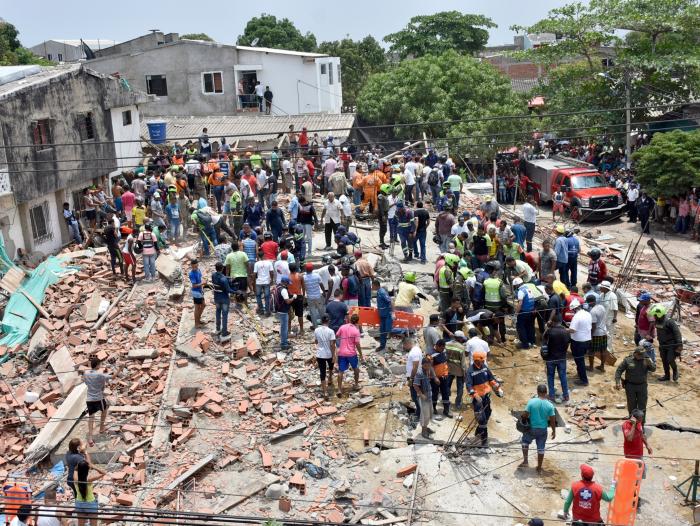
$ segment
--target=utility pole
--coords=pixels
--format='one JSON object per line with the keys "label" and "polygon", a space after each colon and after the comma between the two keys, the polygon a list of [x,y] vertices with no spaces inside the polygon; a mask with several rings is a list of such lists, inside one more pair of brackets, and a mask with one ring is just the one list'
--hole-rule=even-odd
{"label": "utility pole", "polygon": [[624,80],[625,88],[625,100],[626,122],[626,145],[625,149],[626,161],[626,167],[628,170],[631,166],[631,149],[632,145],[631,128],[631,100],[630,77],[629,72],[625,72]]}

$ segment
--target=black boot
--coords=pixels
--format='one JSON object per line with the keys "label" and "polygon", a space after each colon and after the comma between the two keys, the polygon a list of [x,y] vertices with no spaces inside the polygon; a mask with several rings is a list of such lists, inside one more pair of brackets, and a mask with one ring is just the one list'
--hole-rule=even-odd
{"label": "black boot", "polygon": [[450,409],[450,404],[448,401],[447,403],[443,403],[443,415],[447,418],[453,418],[453,416],[449,409]]}

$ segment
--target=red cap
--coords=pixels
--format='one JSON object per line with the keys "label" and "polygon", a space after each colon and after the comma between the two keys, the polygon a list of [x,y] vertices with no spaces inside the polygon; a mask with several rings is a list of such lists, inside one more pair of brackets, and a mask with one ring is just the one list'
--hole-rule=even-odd
{"label": "red cap", "polygon": [[281,260],[282,259],[287,259],[288,257],[288,252],[289,251],[285,250],[280,253]]}
{"label": "red cap", "polygon": [[308,261],[305,265],[305,268],[307,271],[311,271],[315,268],[314,267],[313,263],[309,262]]}
{"label": "red cap", "polygon": [[362,256],[362,251],[360,250],[355,250],[354,253],[354,257],[359,258],[363,257]]}
{"label": "red cap", "polygon": [[594,473],[594,469],[590,466],[586,464],[581,464],[580,466],[580,470],[582,478],[589,480],[593,479]]}

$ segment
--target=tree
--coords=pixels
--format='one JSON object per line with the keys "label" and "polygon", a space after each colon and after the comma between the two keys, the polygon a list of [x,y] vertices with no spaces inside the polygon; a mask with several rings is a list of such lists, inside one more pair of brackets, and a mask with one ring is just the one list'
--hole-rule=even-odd
{"label": "tree", "polygon": [[537,33],[551,33],[557,35],[557,42],[542,46],[516,55],[538,59],[544,63],[554,64],[573,59],[584,57],[588,65],[590,74],[595,73],[597,66],[596,59],[602,58],[601,47],[612,44],[616,39],[610,27],[606,25],[591,7],[581,2],[576,2],[549,11],[548,17],[530,26],[511,25],[512,30],[528,34]]}
{"label": "tree", "polygon": [[19,33],[14,25],[0,19],[0,66],[36,64],[43,65],[49,65],[52,63],[35,55],[29,50],[21,46],[21,44],[18,38]]}
{"label": "tree", "polygon": [[[387,71],[371,75],[358,96],[357,110],[360,117],[373,124],[391,124],[401,140],[420,140],[424,131],[429,138],[440,138],[451,137],[450,152],[489,157],[502,148],[502,143],[517,144],[529,126],[528,121],[503,119],[483,120],[485,118],[517,114],[523,114],[526,110],[525,102],[512,91],[510,81],[489,64],[480,62],[473,58],[451,51],[438,56],[428,56],[402,62]],[[399,123],[427,122],[435,123],[416,126],[403,126]],[[519,133],[499,137],[492,141],[492,135],[515,131]],[[456,125],[443,122],[464,120]],[[471,122],[465,119],[482,119]]]}
{"label": "tree", "polygon": [[181,39],[194,40],[206,41],[211,42],[215,42],[213,41],[215,40],[205,33],[193,33],[189,34],[185,34],[180,36]]}
{"label": "tree", "polygon": [[700,186],[700,140],[700,131],[687,132],[676,130],[669,132],[655,134],[650,144],[641,148],[633,154],[637,171],[636,180],[649,192],[656,195],[660,194],[668,196],[676,195],[694,187]]}
{"label": "tree", "polygon": [[258,17],[253,17],[245,26],[244,33],[238,37],[237,44],[244,46],[252,46],[255,41],[255,46],[310,52],[316,51],[316,37],[311,33],[302,34],[288,18],[278,19],[274,16],[263,13]]}
{"label": "tree", "polygon": [[398,54],[401,59],[424,56],[429,54],[438,55],[450,50],[465,54],[472,55],[483,49],[488,40],[488,29],[498,27],[491,19],[482,15],[464,14],[458,11],[446,11],[424,16],[413,16],[404,30],[384,36],[384,41],[390,44],[390,52]]}
{"label": "tree", "polygon": [[357,102],[357,97],[368,76],[374,73],[382,71],[386,68],[387,61],[384,50],[378,42],[370,35],[361,40],[357,41],[347,38],[338,41],[322,42],[317,51],[341,58],[343,97],[344,106],[355,107]]}

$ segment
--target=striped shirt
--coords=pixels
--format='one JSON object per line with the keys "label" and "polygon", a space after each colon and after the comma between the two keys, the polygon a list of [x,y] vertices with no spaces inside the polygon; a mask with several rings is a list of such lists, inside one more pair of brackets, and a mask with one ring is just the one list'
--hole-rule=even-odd
{"label": "striped shirt", "polygon": [[307,299],[319,299],[321,296],[321,278],[317,274],[311,273],[307,273],[303,275],[306,292]]}
{"label": "striped shirt", "polygon": [[254,263],[257,257],[257,245],[256,241],[250,238],[246,238],[242,243],[243,247],[243,251],[244,251],[248,258],[249,262]]}

